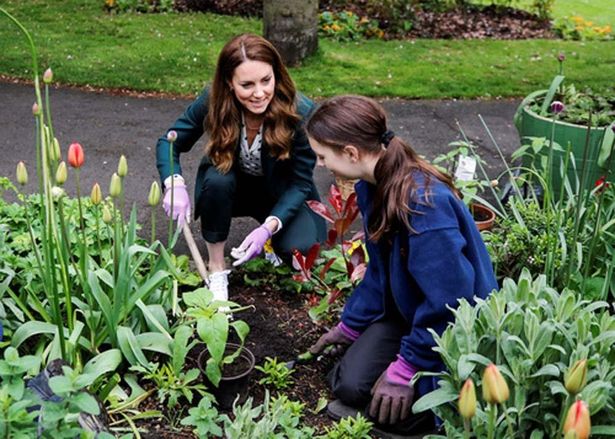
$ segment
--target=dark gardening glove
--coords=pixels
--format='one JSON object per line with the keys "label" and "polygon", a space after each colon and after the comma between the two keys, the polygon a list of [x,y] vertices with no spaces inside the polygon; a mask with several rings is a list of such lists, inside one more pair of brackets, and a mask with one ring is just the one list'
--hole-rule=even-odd
{"label": "dark gardening glove", "polygon": [[372,399],[369,409],[369,415],[380,424],[395,424],[408,418],[409,417],[414,396],[414,389],[409,383],[416,372],[415,368],[398,355],[398,359],[394,362],[383,372],[371,389]]}
{"label": "dark gardening glove", "polygon": [[329,355],[334,356],[341,354],[344,350],[358,338],[359,333],[349,328],[341,322],[339,324],[320,337],[318,341],[314,345],[309,348],[309,352],[315,355],[321,353],[327,346],[334,346],[328,352]]}

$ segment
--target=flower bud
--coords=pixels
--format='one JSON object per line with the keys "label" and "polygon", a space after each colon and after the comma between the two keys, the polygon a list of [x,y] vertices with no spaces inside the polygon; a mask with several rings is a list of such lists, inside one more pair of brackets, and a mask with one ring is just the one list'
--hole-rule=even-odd
{"label": "flower bud", "polygon": [[127,175],[128,171],[127,158],[123,155],[121,155],[118,165],[117,173],[119,177],[123,178]]}
{"label": "flower bud", "polygon": [[560,63],[564,61],[565,59],[566,58],[564,53],[563,52],[559,52],[557,56],[557,58]]}
{"label": "flower bud", "polygon": [[38,103],[35,102],[32,106],[32,111],[33,115],[37,116],[41,114],[41,111],[39,106]]}
{"label": "flower bud", "polygon": [[54,137],[52,147],[52,159],[55,160],[59,160],[61,156],[60,144],[59,143],[58,139]]}
{"label": "flower bud", "polygon": [[475,416],[477,403],[475,388],[474,384],[472,379],[467,379],[464,384],[461,390],[459,400],[459,412],[461,416],[465,419],[470,419]]}
{"label": "flower bud", "polygon": [[75,142],[69,146],[68,153],[68,162],[71,167],[75,168],[79,168],[83,165],[84,161],[84,154],[82,146],[79,143]]}
{"label": "flower bud", "polygon": [[28,175],[26,167],[24,162],[20,161],[17,165],[16,172],[16,176],[17,182],[21,185],[26,185],[28,181]]}
{"label": "flower bud", "polygon": [[67,169],[66,164],[63,160],[62,162],[60,162],[57,168],[55,178],[57,184],[62,185],[67,179]]}
{"label": "flower bud", "polygon": [[95,183],[92,188],[91,195],[91,201],[93,205],[98,205],[101,203],[102,199],[102,192],[99,184]]}
{"label": "flower bud", "polygon": [[58,200],[62,197],[63,197],[65,193],[63,189],[62,188],[57,186],[53,186],[51,189],[51,194],[54,200]]}
{"label": "flower bud", "polygon": [[587,359],[577,361],[568,371],[567,371],[564,382],[566,390],[571,394],[576,394],[580,392],[585,386],[587,381]]}
{"label": "flower bud", "polygon": [[121,192],[122,185],[121,180],[118,174],[114,173],[111,178],[109,190],[109,193],[112,198],[116,198],[120,196]]}
{"label": "flower bud", "polygon": [[112,222],[112,215],[109,209],[106,205],[103,205],[102,210],[102,219],[104,223],[109,224]]}
{"label": "flower bud", "polygon": [[576,439],[585,439],[589,438],[591,428],[591,424],[589,410],[587,405],[583,400],[578,400],[573,403],[568,412],[563,428],[563,432],[566,437],[570,434],[574,433]]}
{"label": "flower bud", "polygon": [[496,188],[499,184],[499,181],[496,179],[494,179],[490,181],[490,185],[492,188]]}
{"label": "flower bud", "polygon": [[490,404],[496,404],[504,402],[509,399],[509,389],[507,384],[496,365],[492,363],[484,371],[482,379],[483,399]]}
{"label": "flower bud", "polygon": [[161,192],[160,187],[156,181],[154,181],[151,186],[148,198],[148,202],[151,207],[153,207],[157,206],[160,200],[161,194]]}
{"label": "flower bud", "polygon": [[565,110],[565,106],[562,102],[558,101],[553,101],[551,104],[550,109],[551,107],[551,112],[555,114],[558,114],[564,111]]}
{"label": "flower bud", "polygon": [[53,73],[51,69],[52,68],[47,68],[44,73],[43,76],[43,81],[45,84],[49,84],[52,82],[53,78]]}
{"label": "flower bud", "polygon": [[167,134],[167,140],[172,143],[176,141],[177,137],[177,132],[173,130],[170,130]]}

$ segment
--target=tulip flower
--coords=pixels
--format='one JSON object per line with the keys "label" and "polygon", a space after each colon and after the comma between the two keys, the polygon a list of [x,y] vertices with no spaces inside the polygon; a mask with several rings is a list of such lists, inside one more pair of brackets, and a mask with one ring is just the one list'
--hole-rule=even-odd
{"label": "tulip flower", "polygon": [[60,144],[57,138],[53,138],[52,149],[52,159],[55,160],[59,160],[61,156]]}
{"label": "tulip flower", "polygon": [[473,383],[472,379],[467,379],[464,384],[461,390],[459,400],[459,412],[464,419],[470,419],[475,416],[476,411],[477,401],[474,383]]}
{"label": "tulip flower", "polygon": [[505,402],[509,397],[509,389],[507,384],[496,365],[492,363],[484,371],[482,379],[483,399],[490,404],[497,404]]}
{"label": "tulip flower", "polygon": [[585,387],[587,380],[587,359],[577,361],[566,373],[565,380],[565,387],[568,392],[573,395],[578,393]]}
{"label": "tulip flower", "polygon": [[588,406],[583,400],[578,400],[572,404],[567,414],[563,429],[563,433],[567,437],[573,433],[577,439],[585,439],[589,438],[591,429],[590,413],[589,412]]}
{"label": "tulip flower", "polygon": [[35,102],[32,106],[32,114],[36,116],[41,114],[41,111],[39,106],[38,103]]}
{"label": "tulip flower", "polygon": [[152,207],[154,207],[158,205],[159,201],[160,201],[161,193],[160,187],[156,181],[154,181],[151,186],[148,198],[148,204]]}
{"label": "tulip flower", "polygon": [[53,73],[51,69],[52,68],[47,68],[44,73],[43,76],[43,81],[45,84],[49,84],[52,82],[53,78]]}
{"label": "tulip flower", "polygon": [[67,179],[67,169],[66,164],[64,161],[60,162],[57,168],[56,173],[55,179],[57,184],[62,185]]}
{"label": "tulip flower", "polygon": [[104,223],[109,224],[112,222],[112,215],[110,211],[106,205],[103,205],[102,210],[102,219]]}
{"label": "tulip flower", "polygon": [[558,101],[553,101],[551,104],[550,109],[551,107],[551,112],[555,114],[558,114],[564,111],[565,110],[565,106],[562,102]]}
{"label": "tulip flower", "polygon": [[120,196],[121,192],[121,180],[118,174],[114,173],[111,178],[109,190],[109,193],[112,198],[116,198]]}
{"label": "tulip flower", "polygon": [[69,146],[68,153],[68,162],[71,167],[75,168],[79,168],[83,165],[84,161],[84,154],[82,146],[79,143],[75,142]]}
{"label": "tulip flower", "polygon": [[167,134],[167,140],[172,143],[176,141],[177,137],[177,132],[173,130],[170,130]]}
{"label": "tulip flower", "polygon": [[565,54],[563,52],[559,52],[558,56],[557,57],[557,58],[560,63],[564,61],[566,57],[565,58]]}
{"label": "tulip flower", "polygon": [[118,165],[117,173],[119,177],[123,178],[127,175],[128,169],[127,160],[125,156],[121,154]]}
{"label": "tulip flower", "polygon": [[26,185],[28,181],[28,175],[26,167],[24,162],[20,161],[17,165],[16,172],[16,178],[17,182],[21,185]]}
{"label": "tulip flower", "polygon": [[102,192],[99,184],[95,183],[93,186],[91,193],[91,201],[93,205],[98,205],[101,203],[102,199]]}

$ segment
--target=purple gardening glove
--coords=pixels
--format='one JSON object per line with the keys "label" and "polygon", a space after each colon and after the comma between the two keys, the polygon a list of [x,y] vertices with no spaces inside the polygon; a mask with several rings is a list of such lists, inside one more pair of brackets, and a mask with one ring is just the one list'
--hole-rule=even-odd
{"label": "purple gardening glove", "polygon": [[231,265],[238,266],[262,253],[265,244],[272,234],[266,226],[262,225],[255,229],[249,234],[247,236],[238,248],[232,250],[231,255],[238,259]]}
{"label": "purple gardening glove", "polygon": [[395,424],[406,419],[410,415],[412,403],[414,398],[414,389],[409,382],[417,372],[416,368],[409,363],[398,354],[398,359],[389,365],[389,367],[383,372],[374,385],[371,390],[372,398],[369,409],[369,415],[380,424]]}
{"label": "purple gardening glove", "polygon": [[190,199],[184,182],[175,181],[172,187],[170,183],[167,188],[166,186],[163,202],[163,207],[167,216],[171,216],[171,193],[173,193],[173,207],[172,218],[178,222],[178,227],[182,227],[184,223],[188,223],[190,221],[191,211],[191,206]]}
{"label": "purple gardening glove", "polygon": [[356,331],[348,327],[344,323],[340,322],[339,324],[320,337],[318,341],[314,345],[309,348],[309,352],[313,354],[317,354],[323,351],[327,346],[333,346],[333,349],[329,353],[329,355],[334,356],[341,354],[345,349],[357,339],[360,334]]}

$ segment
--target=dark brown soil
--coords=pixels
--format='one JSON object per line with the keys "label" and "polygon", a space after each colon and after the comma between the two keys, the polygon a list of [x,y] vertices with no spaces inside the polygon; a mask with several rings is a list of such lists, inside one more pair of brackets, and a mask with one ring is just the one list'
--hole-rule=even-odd
{"label": "dark brown soil", "polygon": [[[267,357],[276,357],[285,362],[293,359],[299,354],[304,352],[314,343],[324,330],[312,323],[307,313],[309,307],[304,301],[304,295],[276,291],[273,285],[258,289],[247,287],[241,283],[240,275],[231,276],[230,294],[232,300],[242,305],[253,305],[254,309],[234,315],[238,319],[244,320],[251,327],[246,345],[254,354],[257,365],[262,365]],[[320,430],[331,422],[324,412],[318,413],[314,412],[320,397],[332,398],[326,383],[326,374],[333,364],[333,360],[327,358],[311,363],[297,365],[293,373],[293,384],[283,391],[289,399],[305,403],[303,422]],[[163,438],[194,438],[189,429],[180,429],[179,420],[188,415],[188,409],[198,403],[198,396],[193,404],[185,403],[184,413],[175,420],[176,428],[170,426],[172,420],[163,418],[138,424],[150,431],[141,436],[146,439]],[[262,403],[266,388],[257,382],[263,375],[255,369],[250,376],[248,395],[254,399],[254,404]],[[140,406],[139,410],[160,410],[167,413],[165,408],[159,405],[155,393]],[[198,356],[203,349],[203,345],[198,345],[188,354],[186,369],[196,367]],[[270,393],[275,396],[279,391],[269,388]]]}
{"label": "dark brown soil", "polygon": [[[319,5],[320,11],[340,12],[345,10],[351,11],[359,16],[378,21],[380,29],[384,31],[383,39],[402,39],[425,38],[448,39],[510,39],[555,38],[549,20],[542,20],[529,12],[512,8],[493,6],[481,7],[473,5],[442,12],[416,8],[404,13],[406,17],[394,19],[384,6],[376,7],[374,2],[363,0],[344,1],[336,0],[320,0]],[[175,7],[181,11],[197,11],[240,16],[262,16],[262,0],[176,0]],[[412,21],[412,29],[403,32],[402,21],[407,20]]]}

